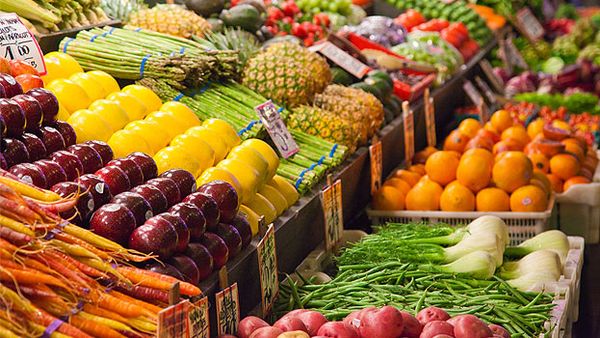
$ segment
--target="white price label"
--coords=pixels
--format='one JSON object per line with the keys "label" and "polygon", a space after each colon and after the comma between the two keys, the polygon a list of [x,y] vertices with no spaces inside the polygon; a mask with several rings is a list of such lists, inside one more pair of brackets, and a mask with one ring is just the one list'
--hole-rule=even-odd
{"label": "white price label", "polygon": [[325,188],[321,193],[321,199],[325,220],[325,245],[327,250],[332,250],[339,241],[343,230],[343,216],[342,193],[341,179],[337,179],[334,183]]}
{"label": "white price label", "polygon": [[282,157],[286,158],[286,159],[295,154],[299,151],[299,148],[282,119],[277,109],[271,100],[266,102],[255,107],[255,109],[267,131],[278,149]]}
{"label": "white price label", "polygon": [[22,60],[32,66],[42,75],[46,75],[46,68],[42,52],[37,41],[33,35],[21,21],[19,17],[14,13],[10,13],[0,15],[0,56],[12,60]]}
{"label": "white price label", "polygon": [[346,52],[329,41],[326,41],[322,43],[314,46],[311,50],[319,52],[336,64],[350,73],[359,79],[363,77],[372,69]]}
{"label": "white price label", "polygon": [[545,32],[544,28],[533,14],[529,8],[525,7],[517,12],[516,16],[516,20],[518,24],[523,32],[530,40],[535,41],[539,40],[544,36]]}

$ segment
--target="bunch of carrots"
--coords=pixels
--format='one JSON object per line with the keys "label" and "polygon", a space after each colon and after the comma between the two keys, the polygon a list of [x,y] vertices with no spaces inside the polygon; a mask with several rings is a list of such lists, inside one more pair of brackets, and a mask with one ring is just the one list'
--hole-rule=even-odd
{"label": "bunch of carrots", "polygon": [[172,277],[133,267],[131,263],[146,261],[154,257],[129,250],[92,232],[71,224],[57,216],[60,211],[74,207],[78,196],[70,196],[64,199],[52,192],[40,189],[20,181],[7,172],[0,170],[0,337],[91,337],[150,337],[155,335],[158,314],[168,303],[168,293],[175,283],[179,283],[181,295],[193,297],[201,294],[201,289]]}

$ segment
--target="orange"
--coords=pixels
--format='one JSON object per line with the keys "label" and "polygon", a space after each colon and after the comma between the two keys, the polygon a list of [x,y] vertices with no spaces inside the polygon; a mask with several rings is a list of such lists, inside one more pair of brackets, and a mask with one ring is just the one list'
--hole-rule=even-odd
{"label": "orange", "polygon": [[568,122],[561,120],[554,120],[553,119],[552,124],[553,127],[561,129],[565,131],[570,132],[572,131],[571,127]]}
{"label": "orange", "polygon": [[439,210],[440,202],[440,197],[444,189],[437,183],[429,179],[424,179],[414,186],[407,195],[406,198],[405,205],[407,210]]}
{"label": "orange", "polygon": [[473,148],[475,149],[471,149],[467,150],[462,156],[461,159],[465,157],[472,156],[477,156],[486,158],[488,160],[493,164],[494,160],[494,155],[489,151],[485,149],[477,148]]}
{"label": "orange", "polygon": [[548,173],[550,169],[550,162],[546,156],[540,153],[535,153],[528,155],[528,156],[531,161],[532,161],[534,168],[543,172],[544,173]]}
{"label": "orange", "polygon": [[507,139],[499,142],[494,145],[493,150],[493,154],[497,154],[508,151],[519,151],[523,149],[523,146],[518,142],[512,139]]}
{"label": "orange", "polygon": [[468,188],[457,181],[454,181],[449,184],[445,188],[440,197],[440,207],[442,211],[473,211],[475,208],[475,197],[472,191]]}
{"label": "orange", "polygon": [[509,112],[505,110],[498,110],[492,115],[490,120],[491,124],[498,132],[502,132],[513,125],[513,120],[511,116],[510,112]]}
{"label": "orange", "polygon": [[444,186],[456,179],[456,173],[459,163],[459,158],[454,153],[447,151],[438,151],[429,157],[425,165],[426,172],[430,179]]}
{"label": "orange", "polygon": [[384,186],[392,186],[398,189],[399,190],[406,196],[411,189],[411,186],[405,181],[401,179],[393,177],[385,181]]}
{"label": "orange", "polygon": [[475,137],[478,131],[482,128],[481,123],[477,120],[473,118],[467,118],[460,123],[458,129],[460,133],[467,136],[471,138]]}
{"label": "orange", "polygon": [[411,187],[418,183],[418,182],[421,177],[421,175],[417,174],[418,173],[407,171],[409,170],[399,169],[401,170],[397,170],[394,174],[393,177],[399,178],[407,182]]}
{"label": "orange", "polygon": [[500,141],[500,135],[494,132],[484,128],[483,128],[478,131],[476,136],[485,138],[489,139],[494,143]]}
{"label": "orange", "polygon": [[372,205],[375,210],[387,210],[391,211],[396,210],[404,210],[404,194],[400,190],[388,185],[385,185],[374,195]]}
{"label": "orange", "polygon": [[486,188],[478,192],[476,196],[476,210],[488,212],[493,211],[510,211],[510,198],[508,194],[503,190],[495,187],[490,188]]}
{"label": "orange", "polygon": [[499,138],[499,131],[493,126],[491,122],[488,121],[484,126],[484,128],[483,129],[488,131],[498,136]]}
{"label": "orange", "polygon": [[564,191],[568,191],[569,188],[574,185],[581,184],[586,184],[590,183],[590,180],[588,178],[581,176],[574,176],[564,182],[563,192]]}
{"label": "orange", "polygon": [[522,147],[524,147],[530,142],[530,138],[525,127],[519,125],[515,125],[504,130],[501,135],[502,140],[512,139],[521,144]]}
{"label": "orange", "polygon": [[531,122],[527,127],[527,133],[530,139],[534,139],[537,135],[539,135],[543,134],[543,128],[545,123],[543,119],[541,118],[537,118],[537,119]]}
{"label": "orange", "polygon": [[563,181],[557,176],[553,174],[547,174],[546,176],[550,182],[552,187],[552,190],[556,193],[562,193],[563,191]]}
{"label": "orange", "polygon": [[476,149],[481,152],[470,152],[471,150],[463,155],[459,163],[456,175],[458,182],[474,192],[477,192],[489,185],[492,175],[492,170],[494,163],[493,157],[491,153],[482,149]]}
{"label": "orange", "polygon": [[537,186],[531,185],[527,185],[519,188],[513,192],[510,198],[510,203],[511,211],[516,212],[538,212],[545,211],[547,207],[548,201],[547,196],[543,189]]}
{"label": "orange", "polygon": [[566,180],[578,174],[580,169],[580,165],[575,156],[569,154],[564,153],[553,156],[550,160],[550,170],[552,174],[554,174],[563,180]]}
{"label": "orange", "polygon": [[552,183],[544,172],[541,171],[534,168],[532,182],[534,179],[538,183],[540,183],[544,190],[549,194],[553,191]]}
{"label": "orange", "polygon": [[454,130],[447,136],[444,142],[443,149],[446,150],[452,150],[461,153],[463,152],[466,146],[469,141],[469,137],[463,134],[458,130]]}
{"label": "orange", "polygon": [[414,164],[416,165],[412,165],[408,170],[412,172],[418,173],[420,175],[426,175],[425,165],[423,164]]}
{"label": "orange", "polygon": [[434,147],[429,146],[424,149],[416,153],[414,157],[413,158],[413,162],[419,164],[424,164],[429,156],[439,150]]}
{"label": "orange", "polygon": [[494,146],[494,142],[490,139],[485,137],[477,136],[476,136],[470,140],[467,144],[464,150],[476,148],[481,148],[486,149],[490,151],[492,151]]}
{"label": "orange", "polygon": [[575,141],[567,141],[568,139],[567,140],[563,140],[562,142],[565,146],[565,152],[567,152],[574,155],[578,160],[581,164],[585,159],[585,154],[581,146]]}
{"label": "orange", "polygon": [[533,174],[533,166],[530,160],[522,152],[510,151],[503,154],[497,160],[493,167],[492,174],[492,179],[496,186],[510,193],[527,184],[528,184]]}

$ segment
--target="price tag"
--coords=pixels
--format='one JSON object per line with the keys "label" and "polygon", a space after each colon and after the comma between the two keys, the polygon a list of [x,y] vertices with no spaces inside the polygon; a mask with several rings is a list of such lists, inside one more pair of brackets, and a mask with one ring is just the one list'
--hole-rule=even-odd
{"label": "price tag", "polygon": [[329,41],[324,42],[310,48],[311,51],[320,53],[342,68],[356,77],[360,79],[366,75],[371,69],[371,68],[360,61],[353,57],[342,49],[338,47]]}
{"label": "price tag", "polygon": [[470,80],[466,80],[463,85],[463,89],[467,94],[472,102],[478,107],[479,114],[479,118],[483,125],[486,121],[486,111],[488,111],[487,106],[483,97],[475,87]]}
{"label": "price tag", "polygon": [[231,334],[232,335],[236,333],[240,318],[239,299],[237,282],[215,294],[216,312],[217,318],[217,327],[219,336],[227,334]]}
{"label": "price tag", "polygon": [[476,76],[475,79],[477,86],[481,89],[488,100],[492,105],[496,105],[497,104],[497,100],[496,96],[492,91],[488,84],[482,79],[478,76]]}
{"label": "price tag", "polygon": [[342,187],[340,179],[337,179],[333,184],[329,184],[321,193],[321,199],[325,220],[324,224],[325,226],[324,233],[325,231],[325,244],[326,250],[330,251],[334,249],[336,244],[339,242],[343,228]]}
{"label": "price tag", "polygon": [[506,39],[503,37],[498,37],[497,41],[499,46],[499,50],[498,55],[501,60],[502,60],[504,67],[505,71],[509,74],[512,74],[514,66],[512,63],[511,52],[508,47]]}
{"label": "price tag", "polygon": [[496,92],[502,95],[504,94],[504,88],[502,79],[499,78],[493,71],[493,69],[490,63],[487,59],[484,59],[479,62],[479,65],[494,88]]}
{"label": "price tag", "polygon": [[405,155],[405,161],[408,168],[411,164],[414,156],[415,151],[414,138],[414,115],[412,110],[410,109],[408,101],[404,101],[402,105],[403,109],[403,119],[404,133]]}
{"label": "price tag", "polygon": [[209,306],[208,297],[203,297],[196,302],[190,307],[190,311],[188,316],[190,324],[190,331],[191,333],[190,338],[210,338],[210,327]]}
{"label": "price tag", "polygon": [[522,55],[516,46],[515,45],[511,35],[509,36],[506,41],[506,47],[508,55],[509,62],[513,65],[523,69],[528,69],[529,67]]}
{"label": "price tag", "polygon": [[46,68],[42,52],[37,41],[33,35],[21,21],[19,17],[14,13],[10,13],[0,15],[0,56],[12,60],[22,60],[32,66],[42,75],[46,75]]}
{"label": "price tag", "polygon": [[424,92],[425,114],[426,125],[427,137],[428,146],[435,147],[437,142],[436,137],[435,114],[435,108],[434,104],[433,99],[430,95],[429,87]]}
{"label": "price tag", "polygon": [[266,316],[271,310],[274,304],[277,295],[279,291],[277,258],[274,228],[273,224],[270,224],[265,234],[258,244],[257,249],[258,262],[261,290],[262,308],[263,316]]}
{"label": "price tag", "polygon": [[545,32],[543,27],[527,6],[518,11],[515,18],[517,25],[517,27],[529,40],[534,42],[539,40],[544,36]]}
{"label": "price tag", "polygon": [[187,299],[175,305],[170,306],[159,312],[157,329],[159,338],[166,338],[187,337],[189,334],[188,307],[191,305]]}
{"label": "price tag", "polygon": [[382,146],[381,141],[378,140],[372,144],[369,148],[370,159],[371,179],[371,195],[374,195],[380,189],[382,182]]}
{"label": "price tag", "polygon": [[266,102],[255,107],[255,109],[267,131],[278,149],[282,157],[286,158],[286,159],[295,154],[299,151],[299,148],[283,121],[277,109],[271,100]]}

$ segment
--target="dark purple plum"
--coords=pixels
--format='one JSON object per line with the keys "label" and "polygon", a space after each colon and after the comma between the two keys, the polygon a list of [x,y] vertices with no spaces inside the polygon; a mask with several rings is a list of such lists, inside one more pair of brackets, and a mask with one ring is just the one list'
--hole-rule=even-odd
{"label": "dark purple plum", "polygon": [[190,232],[190,241],[199,241],[206,228],[206,220],[201,210],[193,204],[189,203],[184,203],[182,202],[175,205],[169,209],[169,212],[182,218],[187,226]]}
{"label": "dark purple plum", "polygon": [[104,205],[94,212],[90,220],[90,229],[95,233],[101,236],[123,245],[127,244],[130,237],[135,228],[135,219],[132,213],[125,207],[119,204],[114,203],[110,203]]}

